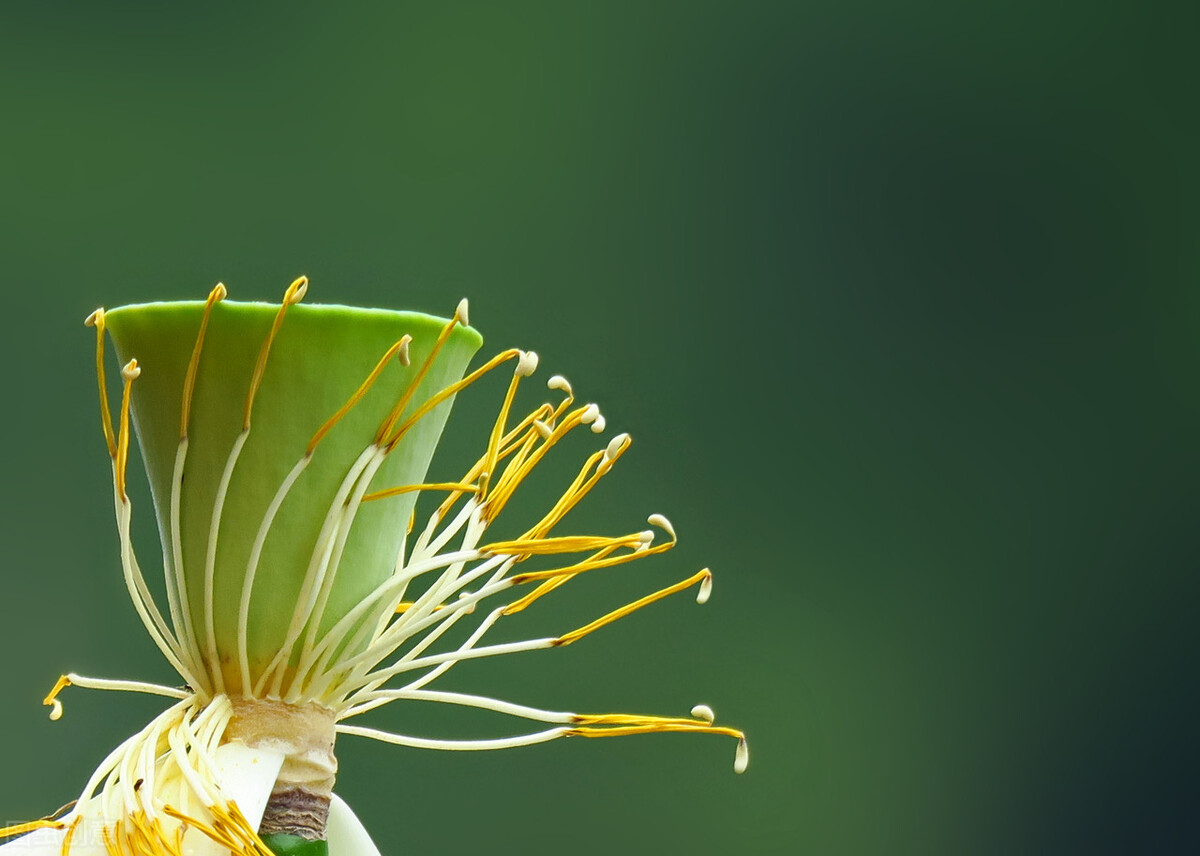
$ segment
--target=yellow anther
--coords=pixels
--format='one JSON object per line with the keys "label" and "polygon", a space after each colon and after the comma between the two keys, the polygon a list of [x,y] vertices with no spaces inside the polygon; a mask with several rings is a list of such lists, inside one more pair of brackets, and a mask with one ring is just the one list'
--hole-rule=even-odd
{"label": "yellow anther", "polygon": [[243,431],[249,430],[251,423],[251,416],[255,399],[261,384],[272,345],[281,327],[288,308],[302,300],[307,291],[308,279],[302,275],[288,287],[258,356],[247,395],[244,412]]}
{"label": "yellow anther", "polygon": [[567,645],[652,603],[697,584],[701,585],[702,591],[705,584],[711,582],[711,571],[706,568],[696,574],[676,584],[655,592],[616,610],[578,629],[559,637],[556,641],[556,645]]}
{"label": "yellow anther", "polygon": [[408,347],[412,337],[407,334],[387,350],[367,377],[346,403],[314,434],[307,447],[306,454],[311,455],[322,440],[329,432],[355,405],[359,403],[378,379],[394,355],[403,365],[408,366]]}
{"label": "yellow anther", "polygon": [[609,556],[617,547],[613,546],[594,557],[579,563],[555,569],[517,574],[512,577],[514,584],[519,584],[562,577],[571,577],[587,571],[611,567],[649,557],[672,549],[676,543],[674,539],[643,549],[637,549],[614,556]]}
{"label": "yellow anther", "polygon": [[376,434],[375,443],[383,445],[411,399],[417,388],[428,372],[434,360],[450,336],[453,330],[460,322],[460,313],[463,319],[461,323],[466,324],[466,299],[460,302],[455,316],[444,325],[428,355],[407,388],[380,427]]}
{"label": "yellow anther", "polygon": [[102,426],[110,458],[116,458],[116,443],[107,395],[104,342],[105,330],[105,311],[102,307],[97,309],[85,319],[85,326],[94,327],[97,332],[96,359],[96,366],[101,408]]}
{"label": "yellow anther", "polygon": [[426,483],[401,486],[383,490],[368,494],[363,497],[363,502],[373,501],[418,491],[446,491],[462,493],[473,493],[478,490],[477,486],[471,484],[455,483]]}
{"label": "yellow anther", "polygon": [[203,312],[200,325],[185,377],[181,418],[180,436],[181,440],[187,439],[190,420],[190,415],[196,379],[202,349],[209,321],[214,305],[227,296],[227,288],[221,283],[217,283],[208,296]]}
{"label": "yellow anther", "polygon": [[[412,426],[437,406],[474,382],[506,361],[519,357],[521,353],[518,349],[510,349],[499,354],[461,380],[444,388],[424,402],[387,440],[384,445],[389,453],[395,449],[401,439]],[[419,376],[408,389],[401,401],[406,404],[414,388],[419,381]],[[427,370],[429,363],[428,358],[419,375]]]}
{"label": "yellow anther", "polygon": [[599,737],[614,737],[653,733],[678,732],[707,733],[733,737],[741,741],[745,739],[744,733],[736,729],[726,727],[712,726],[688,720],[676,721],[664,721],[658,722],[650,722],[638,725],[607,727],[582,727],[569,729],[568,736]]}
{"label": "yellow anther", "polygon": [[43,700],[43,705],[53,707],[48,717],[54,721],[61,719],[63,712],[63,704],[57,697],[64,689],[72,685],[69,676],[64,674],[58,680],[51,691]]}
{"label": "yellow anther", "polygon": [[66,825],[60,821],[43,820],[45,819],[16,825],[0,828],[0,839],[21,835],[26,833],[45,828],[61,829]]}
{"label": "yellow anther", "polygon": [[122,376],[124,380],[115,463],[116,478],[118,493],[122,501],[127,500],[126,485],[126,475],[130,438],[130,407],[132,383],[140,374],[140,368],[137,363],[136,359],[132,359],[122,368]]}
{"label": "yellow anther", "polygon": [[83,819],[83,815],[78,815],[71,823],[68,827],[62,843],[61,856],[69,856],[71,849],[71,843],[79,826]]}
{"label": "yellow anther", "polygon": [[603,549],[609,547],[626,547],[635,548],[645,543],[645,533],[639,532],[617,537],[589,536],[568,536],[540,539],[521,539],[494,542],[479,549],[487,554],[505,554],[521,556],[558,554]]}
{"label": "yellow anther", "polygon": [[307,292],[309,281],[306,276],[302,275],[290,284],[284,295],[283,302],[288,305],[293,305],[302,301]]}

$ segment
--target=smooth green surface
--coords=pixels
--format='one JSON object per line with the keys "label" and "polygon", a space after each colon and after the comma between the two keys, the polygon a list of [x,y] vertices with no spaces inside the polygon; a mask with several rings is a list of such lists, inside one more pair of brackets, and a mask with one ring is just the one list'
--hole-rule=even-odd
{"label": "smooth green surface", "polygon": [[263,836],[264,843],[278,856],[328,856],[329,851],[327,842],[322,840],[309,840],[296,835],[284,834]]}
{"label": "smooth green surface", "polygon": [[[323,525],[344,479],[417,374],[446,320],[414,313],[362,310],[300,303],[289,308],[272,348],[252,412],[252,423],[225,496],[214,563],[215,634],[227,690],[248,693],[285,642],[294,609]],[[217,491],[235,441],[243,429],[246,398],[256,360],[279,307],[225,300],[213,306],[194,389],[181,507],[182,557],[194,624],[205,652],[204,582]],[[164,543],[169,545],[171,482],[179,443],[183,384],[204,308],[203,302],[151,304],[113,309],[106,318],[121,364],[136,357],[142,372],[134,384],[133,411]],[[319,628],[325,632],[391,574],[417,495],[409,494],[363,505],[355,517]],[[349,400],[383,355],[402,335],[412,336],[408,368],[393,360],[365,398],[326,435],[274,518],[259,561],[248,621],[251,688],[243,688],[237,658],[238,609],[253,545],[275,493],[304,454],[313,434]],[[371,481],[370,490],[422,482],[453,400],[438,406],[415,425]],[[482,338],[473,330],[457,328],[413,395],[405,413],[412,413],[433,394],[459,379]]]}
{"label": "smooth green surface", "polygon": [[[1182,4],[671,2],[118,4],[7,4],[0,23],[0,242],[4,376],[0,733],[0,812],[14,820],[41,816],[75,796],[90,770],[166,701],[68,690],[60,723],[39,704],[61,670],[175,682],[135,618],[121,584],[91,367],[93,338],[79,323],[98,304],[201,298],[220,279],[237,299],[276,300],[296,274],[311,276],[310,300],[450,312],[464,294],[491,350],[527,346],[542,354],[538,380],[562,371],[635,445],[563,531],[635,532],[652,510],[668,514],[682,537],[674,553],[576,583],[495,631],[498,642],[563,631],[707,565],[716,573],[712,601],[668,600],[568,648],[455,667],[445,686],[559,709],[684,713],[698,701],[751,734],[751,769],[738,778],[729,741],[677,736],[565,741],[503,753],[431,753],[342,739],[340,789],[386,854],[997,854],[1200,852],[1194,793],[1200,476],[1200,177],[1195,30]],[[482,446],[504,384],[501,379],[457,400],[430,475],[453,478]],[[423,706],[395,707],[363,722],[425,736],[480,737],[519,733],[522,723]],[[148,493],[135,477],[140,556],[152,576],[158,543]],[[552,461],[546,489],[566,483],[601,438],[586,437]],[[544,507],[514,507],[508,533]]]}

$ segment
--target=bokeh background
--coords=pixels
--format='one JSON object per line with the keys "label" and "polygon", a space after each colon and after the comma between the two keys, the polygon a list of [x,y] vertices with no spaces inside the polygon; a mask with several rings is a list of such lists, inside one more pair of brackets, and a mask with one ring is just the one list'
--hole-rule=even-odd
{"label": "bokeh background", "polygon": [[[275,299],[297,273],[311,276],[310,299],[449,312],[464,293],[490,348],[535,347],[546,374],[564,372],[636,445],[578,521],[608,532],[640,527],[647,512],[668,512],[684,539],[666,558],[594,580],[529,619],[528,627],[555,633],[706,564],[718,573],[712,602],[666,601],[572,648],[459,667],[450,686],[560,708],[681,713],[700,700],[751,734],[751,771],[734,777],[728,740],[671,736],[560,743],[490,755],[420,752],[344,739],[341,786],[387,853],[834,853],[1193,852],[1200,842],[1196,812],[1197,398],[1197,133],[1192,26],[1141,4],[611,3],[184,4],[6,3],[0,13],[0,354],[5,370],[0,626],[0,813],[15,820],[39,816],[71,798],[106,751],[161,708],[157,700],[72,690],[63,721],[49,723],[39,700],[62,670],[172,682],[122,591],[84,317],[95,305],[202,296],[220,279],[241,299]],[[374,723],[444,737],[510,733],[511,723],[393,707]],[[441,460],[447,471],[478,445],[495,406],[494,388],[460,398]],[[143,500],[139,536],[145,562],[156,553],[153,518]]]}

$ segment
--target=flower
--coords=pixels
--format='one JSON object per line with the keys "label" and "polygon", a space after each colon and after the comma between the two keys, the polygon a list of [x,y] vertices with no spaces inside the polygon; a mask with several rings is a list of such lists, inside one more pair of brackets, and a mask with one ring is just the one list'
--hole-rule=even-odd
{"label": "flower", "polygon": [[[229,302],[221,284],[202,302],[148,304],[92,313],[103,430],[111,461],[124,582],[150,637],[187,685],[183,688],[65,674],[45,700],[55,720],[64,712],[59,695],[67,686],[147,693],[174,699],[174,704],[108,756],[66,813],[1,831],[0,838],[18,836],[0,849],[32,854],[162,854],[379,853],[353,813],[334,793],[336,735],[360,736],[409,747],[465,751],[516,747],[568,737],[607,737],[659,732],[717,733],[737,739],[735,770],[744,771],[748,758],[744,734],[715,724],[711,708],[698,704],[687,717],[562,712],[429,687],[458,662],[568,645],[655,601],[693,587],[702,604],[712,591],[708,568],[558,636],[485,644],[484,637],[505,617],[523,611],[580,575],[651,557],[675,546],[676,531],[664,515],[650,515],[651,528],[614,536],[558,535],[559,524],[630,447],[630,436],[619,433],[587,459],[553,506],[515,538],[491,539],[487,532],[528,476],[566,436],[584,427],[603,433],[606,421],[595,404],[577,404],[571,384],[556,375],[546,385],[558,401],[542,404],[521,418],[512,416],[518,388],[538,369],[537,354],[510,348],[466,374],[481,338],[468,324],[466,301],[445,321],[414,313],[302,305],[308,284],[303,277],[290,284],[279,307]],[[538,723],[518,736],[461,742],[398,734],[348,723],[354,717],[393,702],[424,701],[479,708]],[[455,395],[502,366],[512,367],[511,381],[477,460],[453,483],[427,483],[424,477]],[[153,596],[133,549],[127,467],[134,419],[163,541],[166,610]],[[109,410],[105,370],[106,333],[123,361],[121,403],[115,421]],[[423,526],[415,528],[417,498],[424,493],[439,499]],[[451,628],[469,619],[476,623],[464,642],[438,645]],[[553,566],[531,570],[520,567],[532,558]]]}

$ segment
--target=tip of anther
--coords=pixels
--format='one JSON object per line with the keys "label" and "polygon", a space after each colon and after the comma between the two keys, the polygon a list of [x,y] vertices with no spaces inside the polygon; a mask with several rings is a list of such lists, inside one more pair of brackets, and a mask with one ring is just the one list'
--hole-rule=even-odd
{"label": "tip of anther", "polygon": [[694,718],[701,719],[711,726],[715,721],[715,714],[712,708],[705,704],[697,704],[690,710],[691,714]]}
{"label": "tip of anther", "polygon": [[536,420],[532,423],[535,429],[543,439],[549,439],[552,435],[553,431],[546,423],[540,420]]}
{"label": "tip of anther", "polygon": [[411,364],[409,349],[409,345],[412,337],[406,334],[400,341],[397,354],[397,358],[403,366],[407,367]]}
{"label": "tip of anther", "polygon": [[103,307],[99,307],[86,317],[84,323],[86,327],[94,327],[103,322],[105,314],[105,311]]}
{"label": "tip of anther", "polygon": [[712,573],[706,569],[706,573],[704,577],[701,581],[697,595],[696,602],[702,605],[708,601],[712,592]]}
{"label": "tip of anther", "polygon": [[226,286],[222,283],[218,282],[210,293],[210,300],[216,302],[224,299],[227,297],[228,293]]}
{"label": "tip of anther", "polygon": [[52,709],[49,714],[49,719],[53,721],[59,721],[63,715],[63,703],[56,699],[51,702]]}
{"label": "tip of anther", "polygon": [[454,318],[460,322],[463,326],[469,326],[469,317],[468,313],[469,307],[468,300],[464,297],[458,304],[456,308]]}
{"label": "tip of anther", "polygon": [[598,405],[594,403],[588,403],[580,417],[581,424],[592,425],[601,415]]}
{"label": "tip of anther", "polygon": [[547,388],[553,390],[560,390],[570,395],[573,393],[571,385],[563,375],[554,375],[547,380]]}
{"label": "tip of anther", "polygon": [[605,450],[605,458],[609,461],[615,460],[622,452],[625,446],[630,440],[629,434],[624,432],[614,436],[609,442]]}
{"label": "tip of anther", "polygon": [[606,421],[604,416],[600,413],[591,426],[592,433],[599,434],[604,432],[606,425]]}
{"label": "tip of anther", "polygon": [[298,303],[305,297],[309,282],[307,276],[302,275],[293,281],[285,293],[285,302],[291,305]]}
{"label": "tip of anther", "polygon": [[647,519],[648,524],[662,528],[673,540],[677,538],[675,529],[667,517],[658,513],[651,514]]}
{"label": "tip of anther", "polygon": [[132,359],[122,368],[121,372],[123,379],[130,381],[136,379],[141,374],[141,369],[136,359]]}
{"label": "tip of anther", "polygon": [[528,377],[536,371],[539,361],[538,353],[532,351],[526,351],[521,353],[514,374],[518,377]]}
{"label": "tip of anther", "polygon": [[734,771],[738,774],[744,773],[748,767],[749,759],[748,743],[744,737],[739,739],[735,755]]}

